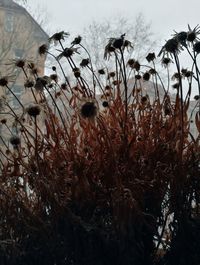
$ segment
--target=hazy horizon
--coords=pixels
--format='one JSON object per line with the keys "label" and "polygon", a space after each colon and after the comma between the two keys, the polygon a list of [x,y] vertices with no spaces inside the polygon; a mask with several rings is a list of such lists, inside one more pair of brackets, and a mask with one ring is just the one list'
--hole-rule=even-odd
{"label": "hazy horizon", "polygon": [[103,0],[94,2],[93,0],[75,0],[71,1],[65,0],[59,0],[55,1],[51,0],[48,1],[44,0],[28,0],[29,5],[34,9],[39,5],[44,10],[46,10],[49,17],[49,27],[53,30],[65,30],[76,34],[81,32],[80,31],[94,20],[99,21],[106,19],[110,19],[114,16],[120,15],[126,17],[131,20],[135,18],[139,13],[143,13],[146,22],[151,22],[152,26],[152,30],[158,38],[166,39],[170,37],[174,30],[180,31],[183,30],[187,30],[187,25],[189,24],[194,28],[199,22],[199,16],[200,0],[191,0],[189,3],[184,0],[180,0],[176,1],[170,0],[167,2],[156,0],[149,1],[145,0],[136,1],[126,0],[122,1],[110,0]]}

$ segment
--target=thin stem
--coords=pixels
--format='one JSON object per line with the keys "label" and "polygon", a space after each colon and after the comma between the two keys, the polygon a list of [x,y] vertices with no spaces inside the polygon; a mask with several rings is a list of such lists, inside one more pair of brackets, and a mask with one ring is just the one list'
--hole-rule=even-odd
{"label": "thin stem", "polygon": [[12,89],[11,90],[7,84],[6,86],[9,91],[14,97],[20,105],[24,111],[24,107],[18,98],[13,92]]}
{"label": "thin stem", "polygon": [[184,142],[184,118],[183,103],[184,105],[183,98],[183,92],[182,81],[180,67],[179,60],[177,54],[174,53],[174,57],[176,65],[178,71],[179,79],[179,85],[180,89],[177,91],[180,91],[180,97],[181,103],[180,101],[181,107],[181,146],[180,144],[181,148],[180,150],[181,156],[182,157],[183,146]]}

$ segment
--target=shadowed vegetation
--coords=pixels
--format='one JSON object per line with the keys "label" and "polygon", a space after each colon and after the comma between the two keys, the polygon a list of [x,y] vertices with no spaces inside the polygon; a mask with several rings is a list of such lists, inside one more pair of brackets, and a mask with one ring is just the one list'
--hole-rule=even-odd
{"label": "shadowed vegetation", "polygon": [[[7,126],[9,115],[15,118],[15,123],[19,134],[11,135],[10,142],[3,141],[1,153],[0,200],[0,264],[22,264],[125,265],[141,265],[166,264],[173,265],[200,264],[200,216],[199,208],[200,192],[199,135],[200,129],[199,94],[196,95],[196,103],[190,116],[188,113],[193,85],[200,89],[197,58],[200,51],[198,37],[198,27],[193,30],[189,28],[188,32],[175,33],[174,37],[166,42],[161,51],[158,59],[153,52],[146,56],[148,65],[143,65],[131,58],[126,62],[123,55],[133,46],[124,36],[110,39],[105,48],[105,58],[115,57],[115,64],[111,70],[106,68],[93,71],[92,60],[83,45],[80,36],[71,42],[71,46],[67,46],[69,34],[64,32],[55,33],[49,41],[58,44],[53,55],[45,44],[38,50],[41,56],[48,54],[56,60],[50,75],[39,77],[33,63],[17,64],[25,72],[25,89],[31,89],[35,100],[28,108],[21,107],[21,112],[13,110],[5,100],[5,118],[1,119],[2,126]],[[167,72],[171,61],[176,65],[177,71],[173,76],[173,84],[176,92],[175,96],[170,96],[171,77],[164,84],[156,69],[157,61],[161,61]],[[182,69],[178,55],[184,50],[189,53],[192,63],[190,69]],[[0,84],[5,90],[9,89],[9,78],[1,77]],[[66,77],[62,64],[66,61],[72,73],[72,77]],[[194,119],[197,134],[191,131],[191,123]],[[191,40],[192,33],[196,37]]]}

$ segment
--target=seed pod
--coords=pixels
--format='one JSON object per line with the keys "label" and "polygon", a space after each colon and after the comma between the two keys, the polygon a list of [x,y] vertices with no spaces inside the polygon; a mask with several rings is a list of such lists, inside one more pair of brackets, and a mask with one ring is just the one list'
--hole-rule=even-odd
{"label": "seed pod", "polygon": [[41,110],[39,105],[38,104],[34,104],[34,102],[32,105],[31,103],[27,109],[27,113],[31,116],[36,118],[36,116],[38,116],[40,114]]}

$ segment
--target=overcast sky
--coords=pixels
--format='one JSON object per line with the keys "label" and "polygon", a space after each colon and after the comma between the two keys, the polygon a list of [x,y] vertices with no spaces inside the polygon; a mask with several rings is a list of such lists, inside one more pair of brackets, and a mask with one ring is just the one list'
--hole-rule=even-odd
{"label": "overcast sky", "polygon": [[[134,19],[141,12],[142,12],[147,22],[151,22],[152,26],[152,31],[154,32],[157,43],[161,46],[165,43],[165,40],[169,39],[173,33],[174,30],[179,31],[187,31],[187,25],[189,24],[193,28],[200,23],[200,0],[133,0],[66,0],[27,0],[34,10],[38,5],[40,6],[39,10],[43,9],[48,14],[49,20],[48,24],[52,34],[58,30],[62,30],[69,32],[73,35],[82,34],[83,27],[85,27],[94,20],[101,21],[106,18],[107,19],[114,17],[118,15],[127,17],[129,20]],[[189,66],[187,59],[183,54],[183,59],[184,67]],[[160,47],[156,48],[160,50]]]}
{"label": "overcast sky", "polygon": [[62,29],[71,32],[80,33],[83,27],[90,23],[93,19],[98,20],[102,20],[119,14],[131,18],[136,16],[139,12],[143,13],[147,21],[151,21],[153,30],[160,38],[167,39],[174,30],[186,30],[188,22],[194,28],[200,21],[200,0],[147,0],[70,0],[28,0],[31,6],[36,7],[38,4],[45,9],[46,9],[49,15],[49,20],[52,30]]}

